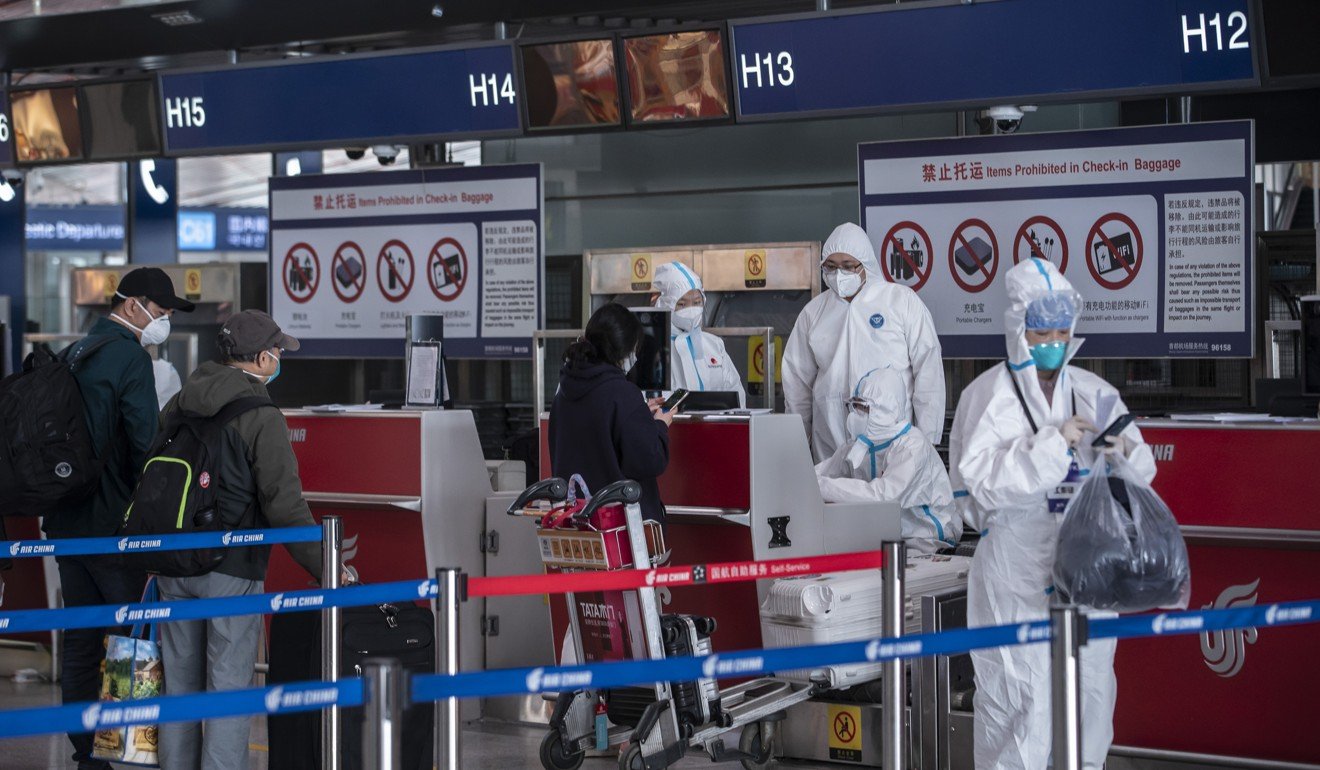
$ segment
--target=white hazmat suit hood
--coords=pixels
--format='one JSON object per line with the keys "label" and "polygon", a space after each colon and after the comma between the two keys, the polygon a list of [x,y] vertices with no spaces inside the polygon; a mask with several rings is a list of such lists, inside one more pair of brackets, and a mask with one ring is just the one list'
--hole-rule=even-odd
{"label": "white hazmat suit hood", "polygon": [[823,244],[821,262],[836,253],[848,254],[862,264],[866,281],[849,302],[830,290],[815,296],[800,313],[784,352],[782,377],[787,411],[802,416],[815,458],[822,460],[831,457],[839,447],[849,445],[854,437],[847,432],[846,400],[865,373],[888,365],[901,377],[910,405],[910,420],[935,445],[942,439],[945,414],[945,386],[940,344],[928,309],[909,287],[884,281],[869,235],[856,224],[846,223],[837,227]]}
{"label": "white hazmat suit hood", "polygon": [[694,290],[704,293],[702,281],[695,271],[681,262],[674,261],[659,265],[655,270],[652,287],[659,295],[655,303],[656,309],[671,311],[671,387],[697,391],[732,391],[737,392],[740,406],[746,406],[745,390],[740,376],[720,338],[703,330],[705,305],[698,308],[687,308],[687,312],[698,310],[697,318],[689,320],[687,328],[682,328],[678,322],[676,305],[683,296]]}
{"label": "white hazmat suit hood", "polygon": [[[1074,414],[1102,427],[1127,410],[1115,388],[1087,370],[1067,365],[1083,341],[1073,337],[1049,398],[1042,386],[1026,340],[1027,312],[1032,302],[1053,293],[1066,293],[1076,310],[1070,326],[1075,327],[1082,301],[1065,278],[1047,261],[1032,259],[1016,265],[1005,276],[1010,305],[1005,316],[1008,361],[985,372],[962,392],[950,437],[950,477],[965,518],[982,535],[968,578],[968,626],[1012,624],[1047,619],[1052,593],[1052,572],[1058,528],[1071,484],[1079,484],[1096,458],[1086,435],[1077,450],[1071,450],[1058,428]],[[973,653],[977,689],[974,729],[975,764],[978,769],[1046,770],[1051,754],[1050,664],[1047,646],[1038,644],[980,650]],[[1113,737],[1112,719],[1116,687],[1113,671],[1114,640],[1092,640],[1081,651],[1084,767],[1100,770]],[[1149,482],[1155,474],[1154,459],[1134,424],[1125,430],[1131,468]]]}
{"label": "white hazmat suit hood", "polygon": [[903,539],[914,552],[927,554],[956,545],[962,531],[946,470],[936,450],[921,432],[913,429],[910,420],[905,378],[894,369],[886,367],[867,372],[853,390],[853,400],[867,405],[862,431],[817,467],[818,482],[825,502],[896,502],[902,509],[901,528]]}

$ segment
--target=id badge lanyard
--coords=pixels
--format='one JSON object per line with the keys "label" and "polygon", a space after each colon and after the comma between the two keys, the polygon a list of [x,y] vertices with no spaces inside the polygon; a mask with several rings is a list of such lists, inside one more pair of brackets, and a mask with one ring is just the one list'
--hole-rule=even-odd
{"label": "id badge lanyard", "polygon": [[[1062,482],[1046,494],[1048,509],[1051,513],[1062,514],[1089,474],[1089,470],[1080,466],[1076,448],[1069,448],[1070,463],[1067,474]],[[1019,386],[1010,369],[1009,377],[1033,433],[1039,432],[1039,428],[1032,415]],[[1075,390],[1071,395],[1072,417],[1077,415],[1076,395]]]}

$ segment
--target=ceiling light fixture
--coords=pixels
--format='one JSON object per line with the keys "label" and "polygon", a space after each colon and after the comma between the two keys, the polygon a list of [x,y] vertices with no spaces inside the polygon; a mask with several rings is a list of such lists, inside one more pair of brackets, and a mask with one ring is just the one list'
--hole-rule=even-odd
{"label": "ceiling light fixture", "polygon": [[167,26],[176,27],[185,26],[202,23],[203,19],[186,10],[154,14],[151,16]]}
{"label": "ceiling light fixture", "polygon": [[441,18],[444,14],[444,10],[441,4],[437,3],[431,9],[431,15],[436,18]]}

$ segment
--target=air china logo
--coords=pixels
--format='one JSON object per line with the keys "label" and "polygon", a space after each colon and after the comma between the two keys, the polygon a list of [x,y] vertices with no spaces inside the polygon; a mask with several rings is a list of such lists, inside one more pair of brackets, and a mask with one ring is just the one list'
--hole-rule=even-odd
{"label": "air china logo", "polygon": [[438,595],[438,586],[435,581],[425,580],[419,583],[417,590],[419,598],[433,598]]}
{"label": "air china logo", "polygon": [[873,640],[867,645],[866,652],[867,661],[874,662],[883,659],[917,656],[922,654],[923,644],[920,640],[893,642],[882,642],[878,640]]}
{"label": "air china logo", "polygon": [[283,692],[283,687],[275,687],[265,695],[265,708],[268,713],[273,713],[279,709],[281,699]]}
{"label": "air china logo", "polygon": [[126,551],[128,546],[128,538],[123,538],[118,541],[117,545],[118,551],[122,552]]}
{"label": "air china logo", "polygon": [[[1256,643],[1259,634],[1255,627],[1219,630],[1200,634],[1201,649],[1205,663],[1211,671],[1224,678],[1231,678],[1240,673],[1245,663],[1246,645]],[[1250,584],[1229,586],[1210,605],[1205,605],[1202,609],[1221,609],[1256,606],[1259,578]]]}
{"label": "air china logo", "polygon": [[21,542],[13,542],[10,547],[9,552],[11,556],[17,556],[20,550],[21,546]]}
{"label": "air china logo", "polygon": [[1204,619],[1198,616],[1190,617],[1171,617],[1163,612],[1153,618],[1151,626],[1154,634],[1158,635],[1169,633],[1200,630],[1204,625]]}
{"label": "air china logo", "polygon": [[222,544],[227,546],[231,545],[233,533],[230,531],[226,531],[222,536]]}
{"label": "air china logo", "polygon": [[590,687],[592,681],[592,675],[591,671],[546,672],[544,668],[537,667],[528,673],[525,682],[528,691],[535,692],[543,690],[558,690],[572,688]]}
{"label": "air china logo", "polygon": [[101,704],[92,704],[83,711],[81,715],[81,721],[85,730],[90,731],[94,730],[98,725],[100,720]]}
{"label": "air china logo", "polygon": [[284,596],[281,592],[271,598],[270,602],[271,610],[274,612],[278,612],[283,605],[283,600]]}
{"label": "air china logo", "polygon": [[655,570],[648,570],[648,571],[645,577],[645,582],[648,587],[655,585],[656,579],[656,574]]}
{"label": "air china logo", "polygon": [[1309,621],[1313,615],[1310,607],[1297,607],[1285,608],[1275,604],[1268,608],[1266,614],[1266,621],[1268,625],[1280,623]]}
{"label": "air china logo", "polygon": [[235,534],[237,533],[227,531],[223,534],[221,539],[223,544],[227,546],[232,545],[254,544],[264,542],[265,534],[261,533]]}
{"label": "air china logo", "polygon": [[1051,632],[1049,626],[1034,626],[1029,623],[1025,623],[1018,626],[1016,638],[1019,644],[1025,644],[1050,640]]}
{"label": "air china logo", "polygon": [[126,623],[129,611],[129,606],[122,606],[116,610],[115,615],[116,625],[123,625]]}
{"label": "air china logo", "polygon": [[765,662],[763,657],[740,658],[727,660],[718,655],[711,655],[702,663],[702,670],[704,678],[719,678],[747,674],[754,674],[762,672],[765,667]]}
{"label": "air china logo", "polygon": [[307,428],[289,428],[288,431],[289,441],[292,443],[305,443],[307,439]]}

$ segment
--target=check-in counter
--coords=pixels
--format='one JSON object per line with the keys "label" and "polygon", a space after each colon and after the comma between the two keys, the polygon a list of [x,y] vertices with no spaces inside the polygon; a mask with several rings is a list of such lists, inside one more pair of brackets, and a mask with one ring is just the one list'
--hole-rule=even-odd
{"label": "check-in counter", "polygon": [[[802,422],[797,415],[771,414],[737,415],[677,415],[669,431],[670,464],[658,482],[668,518],[666,536],[672,555],[672,565],[792,558],[879,549],[883,541],[900,538],[899,509],[891,504],[823,504]],[[711,642],[718,651],[761,647],[759,607],[771,580],[674,588],[670,597],[662,595],[663,611],[716,617],[718,628]],[[561,638],[568,621],[563,602],[550,602],[557,638]],[[544,478],[551,474],[547,440],[547,419],[542,417],[541,467]]]}
{"label": "check-in counter", "polygon": [[[486,502],[492,491],[472,412],[459,410],[332,412],[292,410],[285,413],[304,491],[317,522],[330,513],[343,517],[343,562],[356,570],[363,582],[376,583],[432,577],[437,566],[455,566],[472,576],[485,576],[485,559],[480,547],[486,519]],[[482,630],[484,602],[472,601],[460,605],[460,669],[481,670],[486,666]],[[310,578],[281,547],[273,550],[266,586],[269,592],[307,588]],[[475,701],[468,701],[463,718],[476,718]]]}
{"label": "check-in counter", "polygon": [[[1190,609],[1259,605],[1320,598],[1320,424],[1196,423],[1168,420],[1142,420],[1139,426],[1155,454],[1158,472],[1153,485],[1178,519],[1188,545],[1192,578]],[[1320,737],[1308,695],[1320,691],[1320,669],[1314,654],[1320,643],[1320,625],[1302,625],[1124,641],[1118,647],[1116,666],[1119,689],[1115,722],[1116,753],[1137,753],[1154,758],[1172,752],[1308,763],[1320,762]]]}

